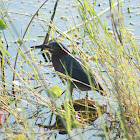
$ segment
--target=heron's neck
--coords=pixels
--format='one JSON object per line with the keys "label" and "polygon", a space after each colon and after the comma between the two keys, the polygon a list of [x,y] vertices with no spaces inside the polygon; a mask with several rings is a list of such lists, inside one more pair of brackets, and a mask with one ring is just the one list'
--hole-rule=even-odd
{"label": "heron's neck", "polygon": [[60,69],[58,68],[60,68],[62,64],[61,59],[63,56],[67,55],[66,52],[65,54],[61,55],[63,54],[52,54],[52,59],[53,67],[54,67],[56,71],[60,71]]}

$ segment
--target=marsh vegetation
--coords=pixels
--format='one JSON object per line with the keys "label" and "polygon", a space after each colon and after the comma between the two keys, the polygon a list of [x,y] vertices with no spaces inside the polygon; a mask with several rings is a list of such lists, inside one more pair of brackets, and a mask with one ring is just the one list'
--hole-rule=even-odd
{"label": "marsh vegetation", "polygon": [[[108,0],[109,7],[98,14],[95,9],[101,6],[97,1],[93,2],[86,0],[75,0],[75,5],[73,5],[78,11],[77,19],[72,18],[70,22],[64,15],[59,15],[59,9],[57,12],[57,7],[61,1],[56,1],[53,6],[51,6],[50,16],[45,19],[38,17],[43,15],[43,6],[48,6],[47,0],[31,15],[18,13],[21,17],[26,16],[31,20],[27,24],[22,25],[22,17],[21,20],[21,28],[17,28],[17,26],[12,19],[5,1],[1,1],[0,19],[0,65],[1,71],[0,78],[0,138],[5,139],[95,139],[136,139],[136,140],[140,139],[140,81],[139,77],[140,69],[140,56],[138,42],[135,37],[127,28],[123,19],[123,6],[124,2],[120,1],[115,2]],[[63,41],[73,55],[81,59],[87,68],[94,73],[107,93],[106,96],[100,96],[98,92],[94,91],[90,91],[87,96],[85,91],[84,93],[76,89],[73,93],[73,99],[70,98],[69,85],[65,80],[64,84],[58,76],[59,74],[52,67],[51,58],[49,52],[41,52],[30,48],[33,42],[37,44],[42,43],[48,43],[49,40],[56,40]],[[37,34],[38,40],[32,38],[31,34],[37,30],[41,29],[44,30],[45,35]],[[57,24],[68,24],[70,28],[68,29],[64,26],[61,25],[62,30],[57,28]],[[58,15],[63,21],[62,23],[58,23],[56,19]],[[35,24],[39,25],[39,29],[34,29]],[[104,14],[108,12],[108,18]],[[78,25],[76,20],[81,21]],[[65,13],[69,8],[67,5]],[[22,26],[26,27],[24,32]],[[108,22],[110,22],[110,26],[108,28]],[[128,13],[131,12],[128,7]]]}

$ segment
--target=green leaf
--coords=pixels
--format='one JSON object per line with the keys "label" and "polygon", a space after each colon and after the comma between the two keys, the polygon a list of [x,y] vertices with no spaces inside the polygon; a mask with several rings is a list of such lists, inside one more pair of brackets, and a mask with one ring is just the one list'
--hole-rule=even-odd
{"label": "green leaf", "polygon": [[6,27],[6,26],[2,19],[0,19],[0,30],[4,30]]}
{"label": "green leaf", "polygon": [[56,98],[58,98],[62,93],[62,89],[58,86],[54,86],[50,88],[48,89],[50,90],[48,90],[51,95],[51,97]]}

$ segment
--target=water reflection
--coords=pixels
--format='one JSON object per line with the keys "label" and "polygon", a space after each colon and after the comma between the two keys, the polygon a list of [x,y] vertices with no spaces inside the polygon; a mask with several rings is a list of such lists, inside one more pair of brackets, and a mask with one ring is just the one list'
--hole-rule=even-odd
{"label": "water reflection", "polygon": [[[73,106],[74,110],[70,109],[72,110],[71,119],[71,129],[78,128],[82,128],[86,126],[87,125],[92,125],[96,124],[93,122],[99,118],[99,110],[100,110],[102,114],[106,113],[107,109],[105,108],[108,106],[104,105],[99,105],[98,102],[93,101],[89,99],[85,98],[86,99],[81,99],[73,101]],[[64,126],[64,122],[66,122],[66,119],[59,115],[56,115],[55,123],[53,125],[37,124],[38,126],[52,130],[59,130],[59,134],[67,134],[66,126]],[[63,103],[61,112],[65,111],[65,106]],[[75,118],[73,120],[73,113]],[[53,115],[55,114],[51,114],[51,116]],[[51,119],[53,118],[52,116]]]}

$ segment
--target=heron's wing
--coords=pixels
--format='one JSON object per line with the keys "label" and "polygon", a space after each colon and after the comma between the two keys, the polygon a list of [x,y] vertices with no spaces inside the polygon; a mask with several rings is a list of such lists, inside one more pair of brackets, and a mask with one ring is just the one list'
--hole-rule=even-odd
{"label": "heron's wing", "polygon": [[[78,62],[79,60],[81,63],[80,59],[76,60],[77,58],[76,59],[70,55],[67,54],[62,57],[60,61],[61,61],[61,64],[59,64],[61,68],[62,71],[59,72],[63,72],[61,73],[68,75],[74,79],[75,79],[75,80],[72,80],[74,85],[78,87],[80,90],[87,91],[95,88],[95,90],[100,92],[103,95],[101,91],[104,91],[100,84],[94,79],[93,75]],[[77,80],[78,81],[74,81],[76,80]],[[92,85],[92,89],[91,87]]]}
{"label": "heron's wing", "polygon": [[[89,80],[90,78],[91,80],[94,85],[93,81],[94,83],[95,81],[93,77],[89,71],[86,71],[86,69],[84,69],[84,67],[76,60],[77,58],[76,59],[69,55],[66,55],[61,58],[61,63],[63,67],[63,71],[62,73],[68,74],[68,75],[74,79],[75,79],[83,83],[90,85]],[[79,61],[81,60],[79,59],[78,59]]]}

